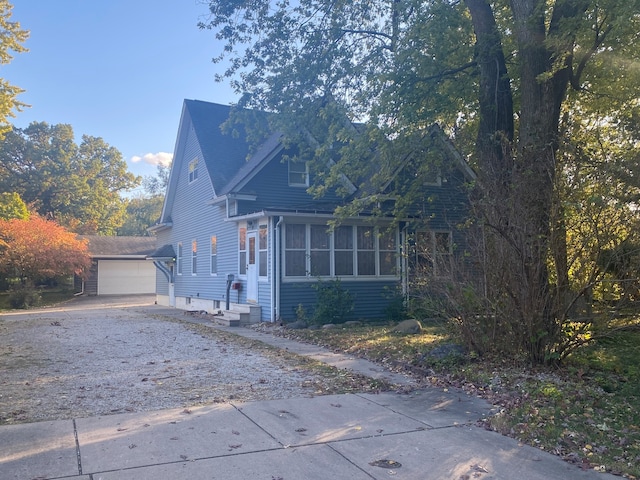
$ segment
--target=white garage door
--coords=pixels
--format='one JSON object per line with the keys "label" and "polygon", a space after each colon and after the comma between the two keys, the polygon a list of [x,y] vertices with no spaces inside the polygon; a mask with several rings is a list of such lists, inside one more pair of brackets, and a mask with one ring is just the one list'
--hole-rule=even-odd
{"label": "white garage door", "polygon": [[144,260],[99,260],[98,265],[98,295],[117,294],[142,294],[155,292],[155,284],[156,274],[153,262]]}

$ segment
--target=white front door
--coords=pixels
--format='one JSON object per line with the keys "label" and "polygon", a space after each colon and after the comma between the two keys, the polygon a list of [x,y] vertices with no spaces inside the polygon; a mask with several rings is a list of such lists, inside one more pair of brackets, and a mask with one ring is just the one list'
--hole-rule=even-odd
{"label": "white front door", "polygon": [[248,259],[246,272],[247,276],[247,303],[258,303],[258,277],[257,258],[258,254],[257,247],[257,232],[249,232],[247,235],[247,259]]}

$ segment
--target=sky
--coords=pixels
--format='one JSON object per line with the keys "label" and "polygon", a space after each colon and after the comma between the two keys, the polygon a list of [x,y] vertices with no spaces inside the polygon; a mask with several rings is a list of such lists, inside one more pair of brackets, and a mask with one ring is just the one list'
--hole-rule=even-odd
{"label": "sky", "polygon": [[26,91],[17,98],[30,106],[10,120],[16,127],[23,128],[35,121],[51,124],[71,124],[79,144],[83,135],[100,137],[121,152],[130,172],[141,176],[155,175],[157,163],[165,163],[172,158],[184,98],[227,104],[235,103],[238,99],[227,83],[215,83],[214,74],[223,72],[224,65],[213,64],[212,59],[221,50],[212,32],[198,29],[197,23],[207,19],[208,8],[205,0],[9,0],[14,6],[11,19],[20,23],[22,29],[30,30],[30,37],[24,44],[30,51],[15,55],[10,64],[0,66],[0,77]]}

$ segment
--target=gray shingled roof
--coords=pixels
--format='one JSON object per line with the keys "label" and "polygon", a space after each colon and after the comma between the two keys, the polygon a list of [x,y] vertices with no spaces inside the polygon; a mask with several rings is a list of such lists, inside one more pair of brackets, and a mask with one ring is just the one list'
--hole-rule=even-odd
{"label": "gray shingled roof", "polygon": [[221,127],[229,118],[231,107],[223,105],[196,100],[185,100],[185,106],[190,118],[208,169],[212,173],[211,177],[215,192],[220,192],[236,174],[247,162],[250,147],[246,141],[246,136],[241,126],[233,126],[237,132],[231,133],[223,133]]}
{"label": "gray shingled roof", "polygon": [[96,258],[103,257],[126,256],[139,256],[144,257],[153,252],[156,248],[156,237],[120,236],[82,235],[80,238],[87,239],[89,243],[89,252],[90,256]]}
{"label": "gray shingled roof", "polygon": [[154,259],[160,259],[175,258],[176,254],[173,246],[169,244],[166,244],[160,247],[159,247],[153,252],[148,255],[147,258]]}

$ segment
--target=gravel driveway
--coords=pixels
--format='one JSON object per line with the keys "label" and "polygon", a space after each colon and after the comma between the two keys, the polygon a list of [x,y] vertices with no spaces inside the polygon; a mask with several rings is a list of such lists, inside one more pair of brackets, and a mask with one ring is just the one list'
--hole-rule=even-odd
{"label": "gravel driveway", "polygon": [[299,357],[202,325],[153,313],[153,297],[84,297],[76,299],[60,307],[0,314],[0,424],[70,418],[197,405],[230,400],[249,401],[312,395],[328,378]]}

